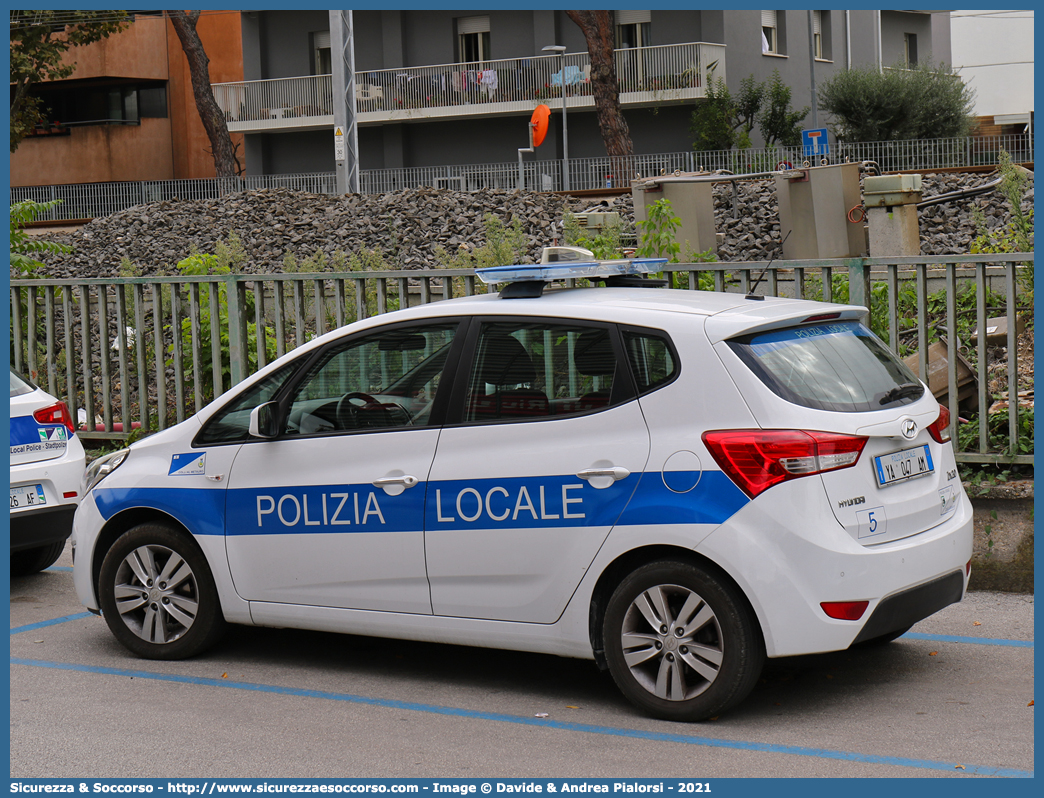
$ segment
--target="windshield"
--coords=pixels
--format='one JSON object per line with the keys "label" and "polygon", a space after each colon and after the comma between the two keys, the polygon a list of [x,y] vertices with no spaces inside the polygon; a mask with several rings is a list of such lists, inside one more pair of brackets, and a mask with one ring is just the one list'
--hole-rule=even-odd
{"label": "windshield", "polygon": [[840,321],[753,334],[729,341],[729,345],[771,390],[788,401],[811,408],[845,412],[865,412],[908,404],[920,398],[924,392],[924,387],[910,369],[897,357],[865,325],[852,321]]}

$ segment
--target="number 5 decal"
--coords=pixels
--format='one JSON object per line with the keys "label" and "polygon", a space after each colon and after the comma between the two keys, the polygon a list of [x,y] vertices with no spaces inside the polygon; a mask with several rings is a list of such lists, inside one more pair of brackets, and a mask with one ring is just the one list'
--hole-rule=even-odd
{"label": "number 5 decal", "polygon": [[857,511],[856,515],[858,523],[858,538],[861,539],[884,534],[886,530],[887,522],[884,507],[880,506],[863,510]]}

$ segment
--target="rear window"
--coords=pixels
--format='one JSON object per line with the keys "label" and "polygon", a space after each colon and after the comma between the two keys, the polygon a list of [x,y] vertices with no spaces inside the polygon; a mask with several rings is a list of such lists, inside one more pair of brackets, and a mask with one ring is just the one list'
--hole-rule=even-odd
{"label": "rear window", "polygon": [[910,369],[887,348],[868,328],[858,322],[842,321],[758,333],[731,340],[728,344],[770,389],[785,400],[809,408],[846,412],[865,412],[912,403],[923,395],[924,387]]}
{"label": "rear window", "polygon": [[35,389],[32,386],[12,371],[10,373],[10,397],[13,397],[30,393]]}

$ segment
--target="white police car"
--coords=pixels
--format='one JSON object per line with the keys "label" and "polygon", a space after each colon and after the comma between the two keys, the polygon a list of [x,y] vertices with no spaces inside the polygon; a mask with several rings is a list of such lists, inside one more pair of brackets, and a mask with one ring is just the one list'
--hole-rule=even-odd
{"label": "white police car", "polygon": [[12,371],[10,375],[10,510],[11,574],[18,575],[33,573],[47,568],[58,559],[71,532],[85,466],[85,452],[74,432],[73,421],[65,404]]}
{"label": "white police car", "polygon": [[605,265],[505,267],[485,272],[487,282],[510,283],[501,293],[430,304],[354,323],[290,352],[185,422],[92,465],[75,527],[75,583],[85,606],[102,612],[115,637],[139,656],[169,659],[191,656],[216,641],[226,622],[494,647],[593,659],[609,669],[625,695],[649,714],[669,719],[702,720],[736,704],[754,687],[765,658],[840,650],[859,642],[893,639],[919,620],[964,596],[972,549],[972,507],[963,492],[948,435],[949,415],[905,366],[860,321],[862,307],[646,287],[641,276],[607,276],[608,287],[543,291],[549,279],[656,269],[655,263]]}

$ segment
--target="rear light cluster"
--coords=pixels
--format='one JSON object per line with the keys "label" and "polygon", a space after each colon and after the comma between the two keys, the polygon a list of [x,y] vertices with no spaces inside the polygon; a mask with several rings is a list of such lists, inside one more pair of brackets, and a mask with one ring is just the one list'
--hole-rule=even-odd
{"label": "rear light cluster", "polygon": [[75,433],[74,423],[67,407],[63,401],[56,404],[36,410],[33,414],[34,419],[39,423],[44,424],[62,424],[68,429],[69,433]]}
{"label": "rear light cluster", "polygon": [[703,441],[719,466],[749,497],[753,498],[774,485],[787,480],[850,467],[856,464],[867,441],[866,437],[814,431],[745,429],[739,430],[709,431],[703,434]]}
{"label": "rear light cluster", "polygon": [[937,443],[943,444],[949,442],[951,438],[950,431],[950,421],[951,415],[949,409],[940,404],[939,406],[940,410],[939,417],[927,428],[931,436]]}

